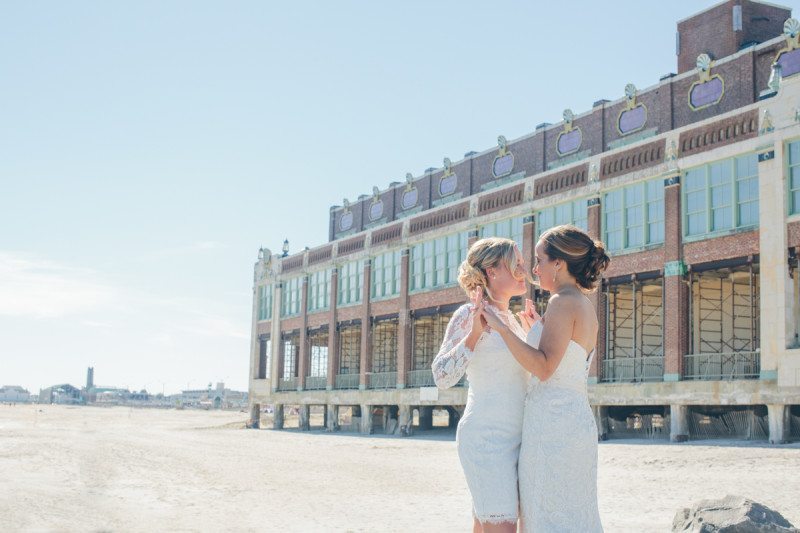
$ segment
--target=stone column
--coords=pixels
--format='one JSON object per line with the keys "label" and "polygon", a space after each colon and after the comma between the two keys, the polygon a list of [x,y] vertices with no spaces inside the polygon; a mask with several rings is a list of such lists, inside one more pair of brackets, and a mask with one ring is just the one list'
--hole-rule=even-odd
{"label": "stone column", "polygon": [[298,409],[299,421],[299,429],[306,431],[310,430],[310,406],[306,404],[300,404]]}
{"label": "stone column", "polygon": [[783,444],[788,442],[790,429],[790,410],[786,405],[780,404],[768,404],[769,440],[770,444]]}
{"label": "stone column", "polygon": [[326,429],[329,431],[339,431],[339,406],[334,404],[328,404],[327,406]]}
{"label": "stone column", "polygon": [[279,282],[275,284],[273,295],[273,310],[271,324],[272,351],[271,362],[270,388],[273,393],[278,391],[278,386],[283,373],[282,340],[280,326],[280,304],[282,296],[282,283]]}
{"label": "stone column", "polygon": [[688,418],[688,406],[673,404],[670,407],[670,440],[673,442],[684,442],[688,440],[689,434],[687,416]]}
{"label": "stone column", "polygon": [[363,278],[361,312],[361,343],[360,376],[359,389],[364,390],[368,388],[368,375],[372,370],[372,326],[370,318],[370,299],[371,277],[371,263],[368,258],[364,263]]}
{"label": "stone column", "polygon": [[338,272],[335,267],[332,271],[330,286],[328,330],[328,358],[327,379],[326,390],[332,390],[337,386],[335,382],[339,367],[339,341],[337,311],[338,283]]}
{"label": "stone column", "polygon": [[665,221],[665,252],[663,313],[664,363],[664,381],[681,381],[684,372],[685,356],[690,350],[688,339],[690,335],[688,319],[689,289],[685,279],[687,268],[683,261],[682,242],[681,187],[680,174],[664,179]]}
{"label": "stone column", "polygon": [[412,415],[411,406],[407,405],[400,405],[398,413],[398,424],[400,431],[400,435],[403,436],[409,435],[411,428],[413,420]]}
{"label": "stone column", "polygon": [[605,406],[596,405],[592,407],[598,432],[598,441],[604,441],[608,439],[608,408]]}
{"label": "stone column", "polygon": [[[598,317],[599,327],[598,337],[595,354],[590,365],[587,383],[592,384],[596,384],[599,380],[601,373],[602,363],[605,358],[605,340],[607,328],[605,313],[605,305],[600,305],[603,301],[598,291],[602,290],[602,284],[599,282],[597,290],[589,294],[588,297],[595,309]],[[591,238],[595,240],[601,240],[601,204],[599,196],[587,200],[587,221],[588,233]]]}
{"label": "stone column", "polygon": [[362,434],[372,434],[373,430],[372,423],[372,405],[362,404],[360,409],[361,411],[360,430]]}
{"label": "stone column", "polygon": [[[786,349],[794,344],[793,303],[793,289],[788,276],[788,240],[786,218],[786,180],[784,176],[784,164],[785,158],[783,141],[776,143],[758,154],[759,196],[759,248],[761,252],[759,257],[760,283],[760,349],[760,379],[765,380],[778,380],[779,359]],[[795,370],[780,376],[780,385],[797,386]]]}
{"label": "stone column", "polygon": [[398,337],[397,388],[404,388],[407,384],[407,374],[412,368],[412,354],[411,321],[409,307],[409,298],[408,294],[409,286],[409,277],[408,279],[410,252],[408,248],[404,248],[401,252],[401,272],[399,302],[398,317]]}
{"label": "stone column", "polygon": [[[521,252],[527,269],[527,273],[532,276],[532,269],[535,263],[535,250],[536,240],[535,215],[531,214],[523,217],[523,240]],[[526,298],[533,300],[535,295],[535,287],[531,283]]]}
{"label": "stone column", "polygon": [[252,403],[250,407],[250,418],[249,422],[248,427],[254,429],[259,429],[260,425],[261,407],[259,403]]}
{"label": "stone column", "polygon": [[308,326],[307,311],[308,289],[308,276],[302,277],[302,286],[300,307],[302,323],[300,330],[299,347],[299,358],[297,388],[298,391],[305,389],[306,378],[309,371],[310,361],[310,352],[308,340]]}
{"label": "stone column", "polygon": [[284,428],[284,404],[274,404],[273,409],[273,429],[279,430]]}
{"label": "stone column", "polygon": [[419,406],[419,428],[427,430],[432,429],[433,425],[433,407],[427,406]]}

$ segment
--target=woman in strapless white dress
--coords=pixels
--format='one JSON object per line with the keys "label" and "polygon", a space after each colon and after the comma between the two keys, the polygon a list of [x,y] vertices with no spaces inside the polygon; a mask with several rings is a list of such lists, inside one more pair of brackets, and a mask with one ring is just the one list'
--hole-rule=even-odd
{"label": "woman in strapless white dress", "polygon": [[481,312],[488,325],[500,335],[519,364],[532,374],[525,403],[522,439],[518,469],[523,531],[540,533],[563,532],[602,533],[597,500],[597,430],[587,393],[587,370],[597,340],[598,322],[595,309],[585,294],[595,289],[598,279],[610,262],[601,242],[592,240],[585,232],[573,226],[558,226],[544,233],[535,247],[536,265],[533,270],[542,288],[552,293],[545,316],[532,326],[525,342],[490,309],[484,308]]}
{"label": "woman in strapless white dress", "polygon": [[459,283],[472,298],[474,303],[462,305],[450,320],[440,351],[432,362],[434,380],[441,389],[453,386],[466,374],[469,383],[468,396],[464,414],[459,421],[456,438],[459,457],[472,498],[473,530],[477,532],[514,532],[517,528],[519,503],[517,469],[522,430],[524,401],[529,373],[517,363],[499,334],[487,326],[481,315],[484,308],[492,309],[494,318],[523,343],[528,330],[521,327],[508,308],[510,297],[526,293],[526,267],[517,246],[509,239],[492,238],[479,240],[470,247],[466,259],[459,268]]}

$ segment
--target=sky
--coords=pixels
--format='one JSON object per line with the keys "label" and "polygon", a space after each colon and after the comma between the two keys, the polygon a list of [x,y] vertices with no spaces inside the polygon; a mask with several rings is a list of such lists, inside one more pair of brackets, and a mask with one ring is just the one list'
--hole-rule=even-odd
{"label": "sky", "polygon": [[[134,1],[0,2],[0,384],[22,385],[34,393],[55,383],[85,384],[86,366],[95,367],[95,383],[169,394],[219,381],[236,390],[247,390],[254,264],[260,245],[277,252],[286,238],[292,253],[328,240],[329,208],[413,174],[494,146],[499,133],[511,140],[530,133],[541,122],[558,123],[565,107],[582,114],[597,100],[621,98],[627,82],[644,89],[676,69],[675,40],[676,22],[718,2],[706,0],[647,0],[528,2],[415,1],[395,2]],[[799,0],[779,2],[798,12]]]}

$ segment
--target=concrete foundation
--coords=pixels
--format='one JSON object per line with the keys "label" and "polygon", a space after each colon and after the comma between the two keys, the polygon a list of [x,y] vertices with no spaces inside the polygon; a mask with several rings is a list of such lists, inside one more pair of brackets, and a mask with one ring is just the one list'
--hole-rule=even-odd
{"label": "concrete foundation", "polygon": [[339,405],[330,404],[326,406],[326,431],[337,431],[340,429],[339,424]]}
{"label": "concrete foundation", "polygon": [[260,429],[260,423],[261,407],[259,403],[255,403],[250,406],[250,417],[248,427],[254,429]]}
{"label": "concrete foundation", "polygon": [[419,406],[419,428],[422,430],[428,430],[433,428],[433,407],[423,406]]}
{"label": "concrete foundation", "polygon": [[790,422],[790,411],[787,405],[780,404],[768,404],[769,442],[772,444],[783,444],[789,442]]}
{"label": "concrete foundation", "polygon": [[608,409],[604,406],[593,406],[593,410],[597,428],[599,441],[604,441],[608,439],[608,413],[607,415]]}
{"label": "concrete foundation", "polygon": [[688,406],[684,405],[670,405],[670,440],[673,442],[683,442],[687,441],[689,436],[688,425]]}
{"label": "concrete foundation", "polygon": [[306,431],[310,430],[310,405],[300,405],[298,409],[299,420],[298,422],[300,431]]}
{"label": "concrete foundation", "polygon": [[373,428],[372,405],[362,404],[360,407],[360,432],[363,434],[373,434]]}

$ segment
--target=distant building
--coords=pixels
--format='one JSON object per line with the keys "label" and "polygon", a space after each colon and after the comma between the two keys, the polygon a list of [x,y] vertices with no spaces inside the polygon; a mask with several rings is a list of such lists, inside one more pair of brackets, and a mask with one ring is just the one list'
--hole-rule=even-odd
{"label": "distant building", "polygon": [[0,402],[27,402],[31,401],[29,391],[20,386],[12,385],[7,385],[0,387]]}
{"label": "distant building", "polygon": [[53,403],[60,404],[81,404],[86,403],[81,393],[81,390],[69,384],[59,384],[41,390],[39,394],[39,399],[38,403],[43,404],[49,404]]}
{"label": "distant building", "polygon": [[178,395],[173,396],[174,400],[181,405],[185,407],[197,407],[221,409],[224,408],[242,408],[248,405],[248,392],[236,391],[224,388],[224,382],[218,382],[215,388],[212,387],[210,382],[206,389],[202,389],[184,390]]}

